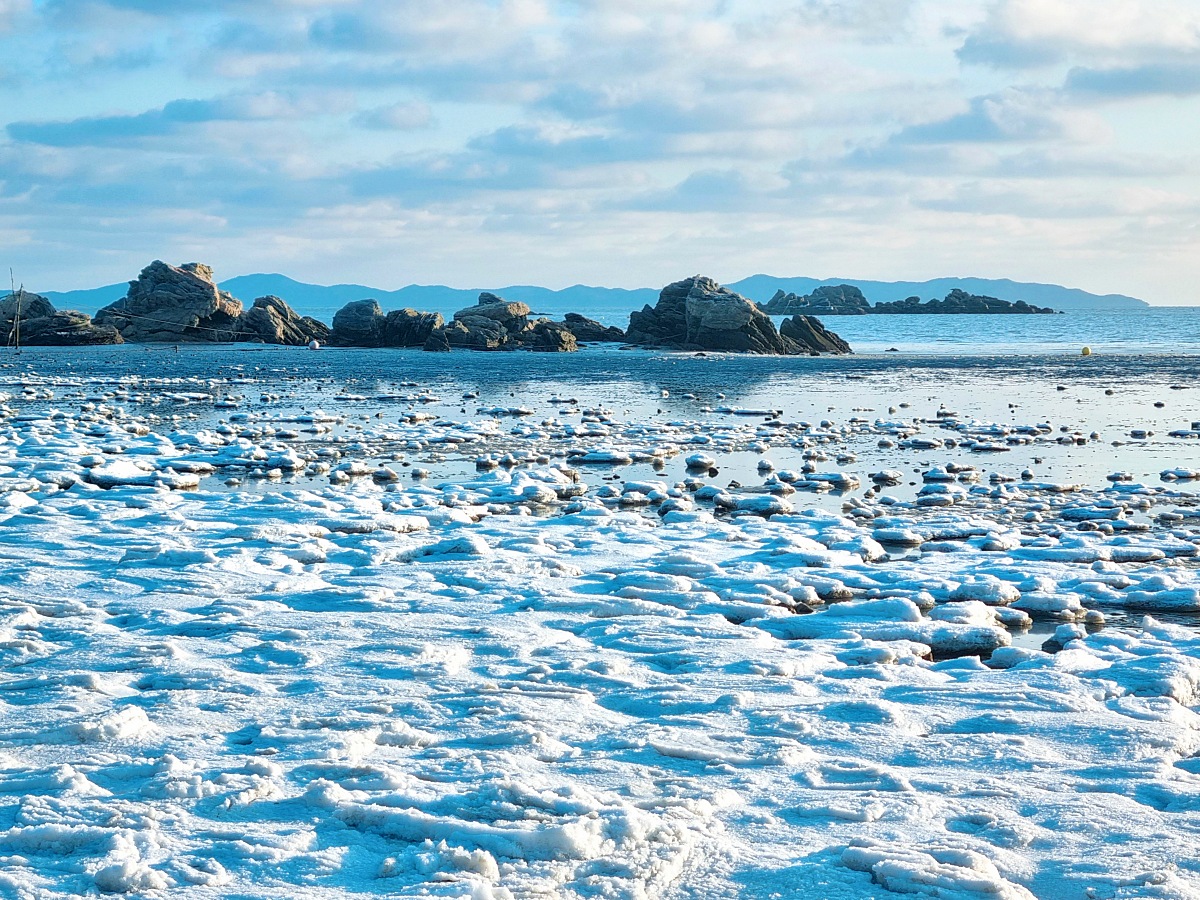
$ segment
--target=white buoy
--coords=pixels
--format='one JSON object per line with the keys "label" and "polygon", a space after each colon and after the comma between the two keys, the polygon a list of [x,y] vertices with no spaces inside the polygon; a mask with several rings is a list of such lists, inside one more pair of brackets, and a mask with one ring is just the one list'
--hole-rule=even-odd
{"label": "white buoy", "polygon": [[1093,353],[1089,346],[1084,346],[1081,351],[1081,355],[1085,357],[1089,356]]}
{"label": "white buoy", "polygon": [[313,350],[319,350],[321,347],[320,343],[315,339],[310,341],[308,345],[308,349]]}

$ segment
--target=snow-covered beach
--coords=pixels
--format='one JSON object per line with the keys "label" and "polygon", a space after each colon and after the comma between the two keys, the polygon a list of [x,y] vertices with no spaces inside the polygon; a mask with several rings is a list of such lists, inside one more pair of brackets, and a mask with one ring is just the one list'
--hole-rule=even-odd
{"label": "snow-covered beach", "polygon": [[452,363],[415,352],[116,348],[28,351],[0,368],[0,551],[5,561],[0,589],[0,886],[16,898],[133,891],[168,896],[723,897],[1200,897],[1194,848],[1200,821],[1200,458],[1197,357],[762,359],[589,350],[564,361],[534,354],[455,355]]}

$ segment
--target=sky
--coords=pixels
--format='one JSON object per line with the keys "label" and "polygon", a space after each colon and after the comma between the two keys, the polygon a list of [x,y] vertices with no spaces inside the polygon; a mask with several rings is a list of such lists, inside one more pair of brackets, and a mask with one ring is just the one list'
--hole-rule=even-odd
{"label": "sky", "polygon": [[1200,0],[210,0],[0,0],[0,263],[31,289],[66,290],[128,280],[152,259],[207,262],[219,277],[274,271],[315,283],[357,282],[392,290],[407,284],[654,287],[699,272],[727,282],[752,274],[897,280],[970,275],[1056,283],[1178,306],[1200,300]]}

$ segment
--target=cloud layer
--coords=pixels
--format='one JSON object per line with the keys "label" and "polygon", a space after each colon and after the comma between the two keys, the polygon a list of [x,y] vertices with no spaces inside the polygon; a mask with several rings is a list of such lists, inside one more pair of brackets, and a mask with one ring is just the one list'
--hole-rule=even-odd
{"label": "cloud layer", "polygon": [[306,280],[489,285],[518,282],[653,285],[698,270],[730,281],[753,272],[893,278],[970,274],[1063,282],[1175,304],[1198,301],[1200,188],[1195,159],[1200,129],[1200,11],[1191,0],[564,0],[414,0],[399,5],[360,0],[257,0],[184,5],[156,0],[0,0],[0,234],[10,263],[28,284],[60,290],[128,278],[151,258],[209,260],[221,275],[278,270]]}

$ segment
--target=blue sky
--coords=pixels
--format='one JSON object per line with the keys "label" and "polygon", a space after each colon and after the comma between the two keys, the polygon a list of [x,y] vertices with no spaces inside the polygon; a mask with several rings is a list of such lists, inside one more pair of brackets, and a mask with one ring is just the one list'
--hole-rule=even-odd
{"label": "blue sky", "polygon": [[728,282],[753,273],[911,280],[961,274],[1053,282],[1173,304],[1200,302],[1200,4],[1194,0],[503,0],[207,0],[0,0],[0,262],[31,287],[62,290],[130,279],[150,259],[209,262],[220,277],[269,270],[320,283],[355,281],[392,289],[410,283],[653,286],[699,271]]}

